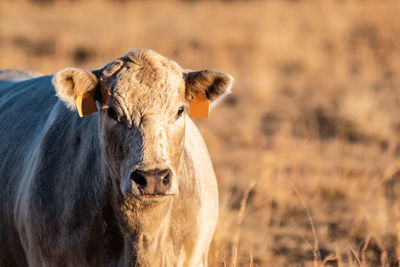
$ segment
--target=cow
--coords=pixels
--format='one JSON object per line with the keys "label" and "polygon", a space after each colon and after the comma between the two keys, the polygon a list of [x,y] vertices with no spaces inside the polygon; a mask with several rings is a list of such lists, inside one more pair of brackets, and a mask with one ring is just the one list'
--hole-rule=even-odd
{"label": "cow", "polygon": [[[175,62],[151,50],[137,48],[99,69],[88,71],[78,68],[68,68],[47,76],[20,70],[6,70],[0,71],[0,238],[0,266],[207,266],[207,256],[218,218],[218,188],[212,164],[204,142],[198,130],[188,115],[189,103],[198,95],[205,95],[212,104],[231,91],[234,78],[223,72],[210,69],[195,71],[184,69]],[[83,95],[88,96],[98,109],[78,117],[77,101]]]}

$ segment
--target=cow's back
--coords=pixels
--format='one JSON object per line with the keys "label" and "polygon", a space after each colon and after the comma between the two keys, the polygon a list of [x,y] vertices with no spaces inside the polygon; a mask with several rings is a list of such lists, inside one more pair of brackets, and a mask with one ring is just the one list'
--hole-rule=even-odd
{"label": "cow's back", "polygon": [[13,213],[15,207],[17,192],[27,165],[40,135],[38,133],[42,130],[45,123],[45,119],[57,100],[49,86],[39,86],[41,85],[50,84],[50,77],[40,77],[32,79],[35,75],[30,72],[26,72],[18,70],[1,70],[0,75],[0,155],[1,159],[0,164],[0,217],[3,221],[0,225],[0,262],[13,266],[21,266],[26,265],[25,259],[15,225],[13,222]]}
{"label": "cow's back", "polygon": [[[45,125],[51,111],[57,102],[57,98],[51,85],[51,76],[43,76],[31,79],[19,80],[14,80],[10,77],[1,81],[2,75],[0,71],[0,137],[0,155],[2,159],[0,163],[0,183],[9,182],[17,182],[16,177],[20,176],[23,171],[24,162],[29,161],[35,148],[40,140],[43,132],[45,131]],[[9,181],[8,176],[14,177],[13,181]]]}
{"label": "cow's back", "polygon": [[42,76],[25,80],[29,74],[22,74],[22,78],[0,80],[0,137],[0,158],[0,217],[4,218],[0,226],[0,265],[24,266],[28,260],[30,266],[63,266],[67,262],[73,266],[110,266],[112,262],[118,262],[121,251],[121,235],[116,229],[115,216],[105,200],[106,196],[106,179],[100,170],[104,167],[99,164],[101,155],[97,127],[98,115],[94,114],[80,119],[76,112],[68,109],[56,96],[52,82],[52,76]]}

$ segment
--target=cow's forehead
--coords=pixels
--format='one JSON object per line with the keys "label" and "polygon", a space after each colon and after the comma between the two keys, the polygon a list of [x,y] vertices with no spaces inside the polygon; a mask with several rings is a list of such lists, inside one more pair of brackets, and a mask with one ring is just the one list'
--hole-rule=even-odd
{"label": "cow's forehead", "polygon": [[131,113],[138,110],[145,112],[168,112],[169,107],[174,109],[184,101],[185,91],[185,87],[183,75],[183,70],[177,63],[149,50],[135,50],[120,59],[118,70],[110,78],[108,84],[110,87],[112,97],[116,102],[125,106],[125,111]]}

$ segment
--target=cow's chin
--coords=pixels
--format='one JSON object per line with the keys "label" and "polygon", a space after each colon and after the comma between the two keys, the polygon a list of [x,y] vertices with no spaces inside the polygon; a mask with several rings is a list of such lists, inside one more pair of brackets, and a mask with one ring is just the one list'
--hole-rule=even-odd
{"label": "cow's chin", "polygon": [[150,194],[132,193],[124,195],[123,194],[123,199],[124,205],[126,208],[131,209],[149,205],[153,205],[167,201],[172,199],[178,194],[170,192],[172,193],[158,194]]}
{"label": "cow's chin", "polygon": [[149,233],[153,233],[157,232],[159,227],[166,218],[168,218],[167,214],[169,213],[174,202],[174,195],[168,195],[159,196],[151,195],[136,196],[133,195],[129,196],[125,196],[121,207],[122,222],[121,226],[124,233],[129,235],[138,231],[138,229]]}

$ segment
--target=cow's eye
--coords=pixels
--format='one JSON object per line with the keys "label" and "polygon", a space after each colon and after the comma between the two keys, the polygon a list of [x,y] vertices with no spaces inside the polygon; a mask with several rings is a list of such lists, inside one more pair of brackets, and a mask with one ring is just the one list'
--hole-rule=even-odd
{"label": "cow's eye", "polygon": [[180,107],[178,110],[177,115],[178,117],[182,116],[182,115],[184,112],[184,107]]}
{"label": "cow's eye", "polygon": [[107,115],[112,119],[117,120],[118,118],[117,114],[114,108],[112,107],[108,107],[107,110]]}

